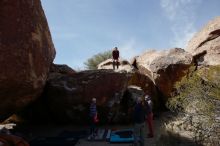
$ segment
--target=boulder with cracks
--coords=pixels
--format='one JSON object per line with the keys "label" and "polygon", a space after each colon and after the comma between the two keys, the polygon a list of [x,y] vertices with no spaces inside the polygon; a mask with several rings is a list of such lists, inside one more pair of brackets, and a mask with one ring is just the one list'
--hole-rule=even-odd
{"label": "boulder with cracks", "polygon": [[48,76],[49,70],[55,56],[55,49],[53,44],[45,15],[43,10],[41,4],[40,0],[9,0],[0,0],[0,21],[1,19],[0,28],[0,63],[1,67],[0,78],[0,121],[5,119],[12,114],[20,110],[27,105],[34,101],[39,97],[42,92]]}
{"label": "boulder with cracks", "polygon": [[211,21],[199,32],[190,40],[186,48],[186,51],[190,52],[194,57],[197,65],[219,65],[220,63],[220,17],[217,17]]}

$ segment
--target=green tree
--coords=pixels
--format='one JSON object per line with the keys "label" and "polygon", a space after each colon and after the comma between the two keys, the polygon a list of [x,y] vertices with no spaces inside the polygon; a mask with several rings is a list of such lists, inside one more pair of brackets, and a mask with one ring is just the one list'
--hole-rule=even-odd
{"label": "green tree", "polygon": [[96,69],[98,68],[98,64],[99,64],[104,61],[112,57],[111,50],[107,51],[104,52],[100,53],[99,53],[95,55],[90,58],[85,62],[84,63],[84,64],[86,68],[86,69],[90,69],[91,70]]}

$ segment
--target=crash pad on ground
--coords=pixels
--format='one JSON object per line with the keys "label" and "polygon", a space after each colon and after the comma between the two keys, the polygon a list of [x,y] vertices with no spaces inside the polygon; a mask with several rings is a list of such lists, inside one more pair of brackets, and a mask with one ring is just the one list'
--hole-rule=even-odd
{"label": "crash pad on ground", "polygon": [[122,129],[124,130],[119,130],[113,131],[111,132],[110,141],[112,143],[130,143],[134,141],[133,129]]}

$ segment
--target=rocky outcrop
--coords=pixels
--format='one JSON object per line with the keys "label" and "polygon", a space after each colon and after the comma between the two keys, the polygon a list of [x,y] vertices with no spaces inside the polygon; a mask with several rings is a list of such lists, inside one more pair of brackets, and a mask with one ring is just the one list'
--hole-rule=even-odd
{"label": "rocky outcrop", "polygon": [[71,97],[71,93],[72,95],[72,102],[76,104],[79,103],[86,102],[90,102],[93,97],[97,98],[97,104],[100,105],[106,103],[106,99],[107,101],[109,97],[111,97],[115,95],[112,93],[121,93],[125,90],[127,86],[127,82],[129,75],[130,74],[120,73],[116,73],[112,71],[100,70],[95,70],[91,71],[85,71],[73,74],[74,75],[69,76],[64,74],[52,73],[50,75],[48,79],[48,84],[47,89],[48,93],[48,97],[54,97],[52,90],[63,90],[67,96],[69,93]]}
{"label": "rocky outcrop", "polygon": [[220,63],[220,17],[218,17],[211,21],[199,32],[190,40],[185,50],[191,53],[192,53],[195,59],[196,64],[199,65],[219,65]]}
{"label": "rocky outcrop", "polygon": [[12,0],[8,1],[2,0],[0,3],[0,17],[1,21],[0,26],[0,64],[1,68],[0,77],[0,119],[4,119],[11,114],[19,110],[28,104],[36,99],[41,93],[46,81],[48,74],[50,66],[55,56],[55,51],[46,19],[41,5],[40,0]]}
{"label": "rocky outcrop", "polygon": [[163,94],[167,97],[169,97],[171,92],[173,88],[174,83],[179,80],[187,73],[187,69],[191,66],[192,62],[192,57],[190,53],[188,53],[182,49],[178,48],[175,48],[168,51],[162,51],[156,52],[158,51],[150,51],[143,54],[136,58],[136,65],[139,71],[144,74],[148,76],[153,80],[155,84]]}
{"label": "rocky outcrop", "polygon": [[[152,99],[156,101],[156,91],[153,82],[147,77],[143,75],[139,75],[133,73],[129,73],[125,71],[116,72],[112,70],[93,70],[78,72],[72,74],[56,72],[51,72],[49,76],[45,90],[43,95],[41,99],[32,105],[22,113],[32,121],[37,122],[44,122],[48,120],[54,122],[62,122],[83,124],[88,122],[88,113],[88,108],[92,98],[97,98],[97,104],[100,118],[101,122],[105,123],[109,122],[118,123],[127,123],[131,122],[131,112],[135,102],[134,99],[136,97],[131,96],[130,85],[135,85],[142,87],[141,92],[143,93],[147,93],[152,96]],[[142,80],[142,84],[137,83],[140,80]],[[43,119],[43,121],[39,121]]]}
{"label": "rocky outcrop", "polygon": [[193,138],[196,142],[200,144],[205,145],[215,146],[220,144],[219,137],[220,139],[220,98],[219,94],[220,84],[220,79],[219,75],[220,71],[220,66],[211,66],[207,67],[203,67],[192,73],[191,73],[189,77],[184,77],[182,81],[178,85],[177,92],[175,96],[171,98],[167,104],[169,108],[173,111],[178,111],[178,117],[170,121],[166,127],[169,130],[176,133],[192,133]]}
{"label": "rocky outcrop", "polygon": [[[131,64],[126,60],[119,60],[119,68],[115,71],[119,71],[124,70],[128,72],[132,72],[133,69]],[[98,65],[98,69],[113,69],[113,60],[112,59],[108,59],[102,62]]]}
{"label": "rocky outcrop", "polygon": [[219,94],[220,86],[220,80],[219,76],[220,70],[220,55],[220,17],[217,18],[208,23],[206,26],[191,39],[186,49],[186,50],[192,54],[193,58],[193,62],[196,67],[189,74],[189,76],[185,77],[179,82],[176,90],[172,97],[167,104],[168,108],[179,114],[174,116],[175,118],[167,120],[164,128],[169,132],[177,134],[181,137],[186,137],[191,140],[196,142],[197,145],[214,146],[220,145],[220,140],[219,142],[220,134],[220,116],[219,118],[220,110],[220,98]]}
{"label": "rocky outcrop", "polygon": [[60,64],[52,64],[50,70],[51,73],[56,72],[54,73],[68,74],[70,75],[76,73],[76,71],[72,69],[72,68],[67,65],[63,64],[62,65]]}
{"label": "rocky outcrop", "polygon": [[127,87],[127,83],[129,78],[130,78],[129,74],[123,73],[118,73],[113,71],[107,70],[90,70],[76,73],[71,75],[58,73],[50,73],[45,91],[43,96],[41,100],[38,105],[33,105],[31,108],[35,106],[37,109],[32,109],[33,111],[32,115],[36,115],[30,119],[38,118],[35,120],[37,121],[41,120],[40,115],[41,113],[37,110],[39,109],[45,108],[45,111],[49,111],[48,115],[52,118],[54,122],[70,122],[75,123],[84,124],[88,122],[88,108],[92,98],[97,98],[97,104],[101,121],[102,122],[107,122],[109,113],[111,111],[111,107],[116,106],[119,102],[123,94]]}

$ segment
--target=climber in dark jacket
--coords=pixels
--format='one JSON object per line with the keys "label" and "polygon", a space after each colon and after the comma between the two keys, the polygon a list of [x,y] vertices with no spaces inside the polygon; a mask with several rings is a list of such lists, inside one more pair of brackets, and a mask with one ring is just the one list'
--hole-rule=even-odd
{"label": "climber in dark jacket", "polygon": [[141,97],[139,97],[138,99],[137,97],[137,102],[134,109],[134,146],[138,146],[138,139],[140,136],[140,141],[139,141],[141,146],[144,146],[145,142],[144,138],[145,132],[144,133],[145,125],[145,115],[146,115],[145,111],[144,104]]}
{"label": "climber in dark jacket", "polygon": [[113,69],[115,69],[115,62],[118,70],[119,64],[119,60],[118,62],[119,58],[119,52],[117,47],[116,46],[112,52],[113,62]]}

